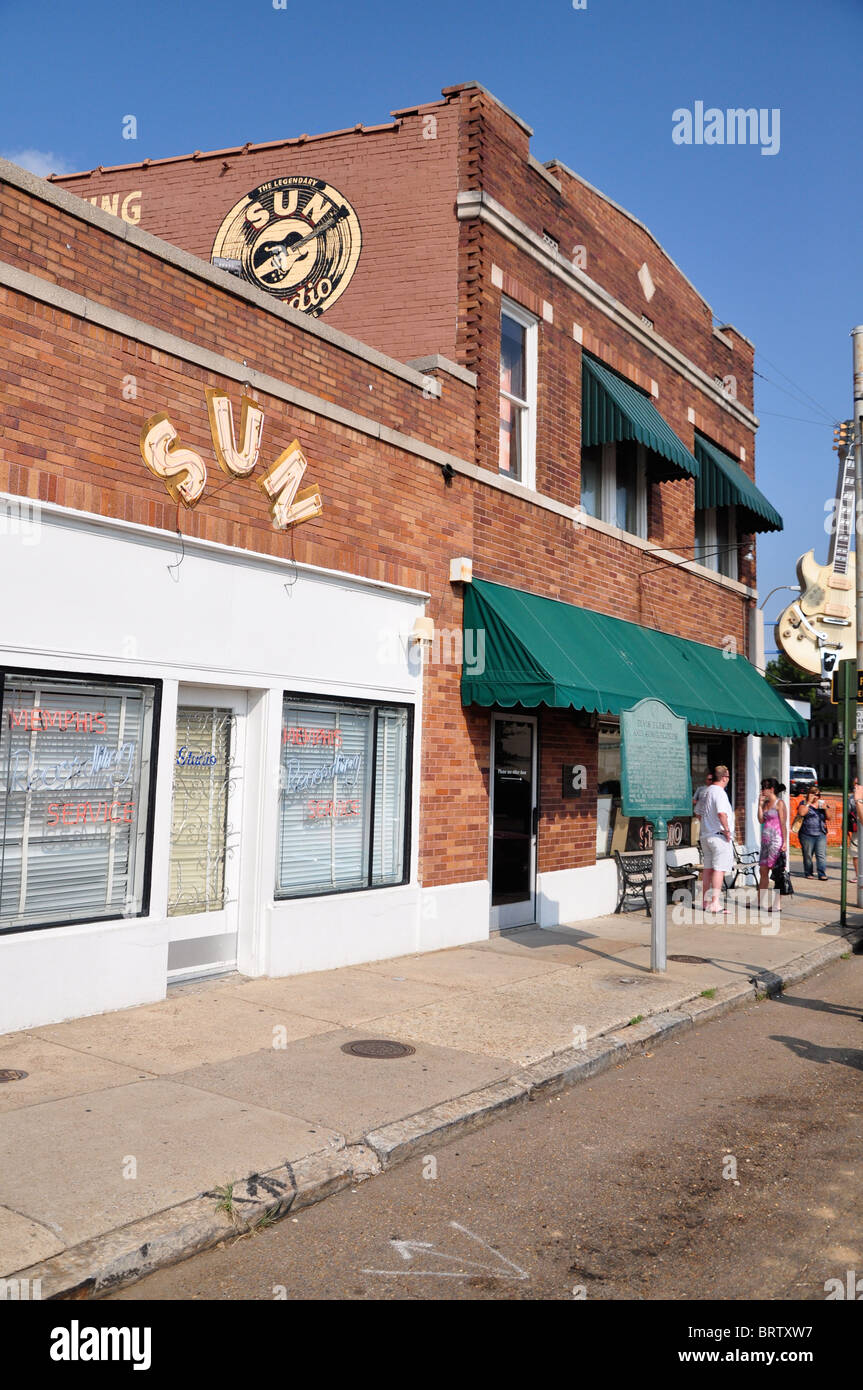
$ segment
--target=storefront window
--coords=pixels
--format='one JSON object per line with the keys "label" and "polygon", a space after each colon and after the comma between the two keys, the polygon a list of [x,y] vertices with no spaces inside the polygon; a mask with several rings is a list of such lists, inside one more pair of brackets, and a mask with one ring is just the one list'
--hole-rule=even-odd
{"label": "storefront window", "polygon": [[142,914],[146,911],[148,812],[152,798],[153,734],[157,686],[6,673],[0,693],[0,931]]}
{"label": "storefront window", "polygon": [[285,696],[283,714],[276,894],[278,898],[353,890],[402,883],[407,875],[406,831],[409,796],[409,710],[405,707],[349,704]]}

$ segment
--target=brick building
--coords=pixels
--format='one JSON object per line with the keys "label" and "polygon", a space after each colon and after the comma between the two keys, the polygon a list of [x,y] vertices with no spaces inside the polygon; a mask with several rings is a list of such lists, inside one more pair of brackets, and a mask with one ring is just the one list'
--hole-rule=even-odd
{"label": "brick building", "polygon": [[[782,521],[754,484],[753,346],[735,327],[715,325],[709,307],[645,226],[556,160],[542,166],[530,153],[530,128],[477,84],[461,85],[385,124],[41,180],[0,162],[0,310],[5,348],[0,377],[3,620],[0,821],[0,1031],[160,998],[170,981],[226,969],[277,976],[478,940],[496,927],[574,921],[615,906],[614,850],[645,844],[649,829],[621,813],[619,711],[655,694],[689,719],[693,778],[716,760],[729,763],[740,838],[751,837],[760,767],[780,768],[800,723],[759,676],[754,536]],[[688,844],[689,819],[671,826],[671,845]]]}

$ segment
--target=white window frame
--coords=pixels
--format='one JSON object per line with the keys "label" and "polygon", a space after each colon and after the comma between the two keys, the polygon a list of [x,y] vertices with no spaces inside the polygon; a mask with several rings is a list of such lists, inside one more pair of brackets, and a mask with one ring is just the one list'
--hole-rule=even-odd
{"label": "white window frame", "polygon": [[[520,422],[520,439],[523,477],[513,479],[532,490],[536,491],[536,448],[538,319],[511,300],[501,297],[501,321],[505,315],[525,329],[525,398],[520,398],[499,388],[499,395],[504,397],[520,408],[517,417]],[[504,470],[499,468],[501,477],[512,477]]]}
{"label": "white window frame", "polygon": [[617,448],[616,442],[602,444],[601,450],[600,520],[627,534],[634,534],[643,539],[647,539],[647,468],[645,447],[641,443],[637,443],[636,504],[636,531],[626,532],[618,525],[616,512]]}
{"label": "white window frame", "polygon": [[[700,509],[704,516],[704,541],[705,557],[698,561],[702,566],[733,580],[738,580],[738,550],[740,538],[737,530],[736,509],[733,505],[727,509],[729,524],[729,534],[734,546],[726,552],[724,556],[720,556],[718,549],[717,508]],[[724,558],[727,563],[728,574],[721,568],[721,562]]]}

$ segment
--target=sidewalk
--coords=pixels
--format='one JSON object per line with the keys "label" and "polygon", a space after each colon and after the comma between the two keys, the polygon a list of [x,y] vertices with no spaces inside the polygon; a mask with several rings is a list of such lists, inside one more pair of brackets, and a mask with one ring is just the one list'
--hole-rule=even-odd
{"label": "sidewalk", "polygon": [[[839,877],[832,865],[828,884],[795,877],[795,897],[783,901],[779,931],[751,910],[730,919],[668,909],[668,954],[702,958],[669,962],[667,975],[650,974],[650,921],[642,910],[549,931],[530,928],[470,946],[291,978],[254,980],[239,976],[174,987],[162,1003],[0,1036],[0,1067],[24,1070],[27,1078],[0,1086],[0,1275],[42,1280],[41,1297],[95,1297],[258,1222],[294,1210],[472,1128],[543,1090],[571,1085],[657,1040],[798,979],[851,950],[838,928]],[[403,1040],[416,1050],[407,1058],[373,1060],[345,1054],[343,1044],[365,1038]],[[863,917],[851,909],[848,934],[854,939]]]}

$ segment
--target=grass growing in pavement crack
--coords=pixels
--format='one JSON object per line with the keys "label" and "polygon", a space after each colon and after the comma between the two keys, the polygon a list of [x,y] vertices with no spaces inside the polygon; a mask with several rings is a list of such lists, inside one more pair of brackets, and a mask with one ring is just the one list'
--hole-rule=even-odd
{"label": "grass growing in pavement crack", "polygon": [[639,1014],[631,1019],[628,1026],[632,1026],[637,1024],[643,1021],[644,1016]]}
{"label": "grass growing in pavement crack", "polygon": [[717,987],[712,987],[701,991],[701,997],[708,999],[713,999],[716,995],[717,991]]}
{"label": "grass growing in pavement crack", "polygon": [[233,1219],[237,1216],[234,1209],[233,1196],[234,1182],[215,1188],[215,1193],[219,1198],[216,1207],[216,1212],[223,1211]]}

